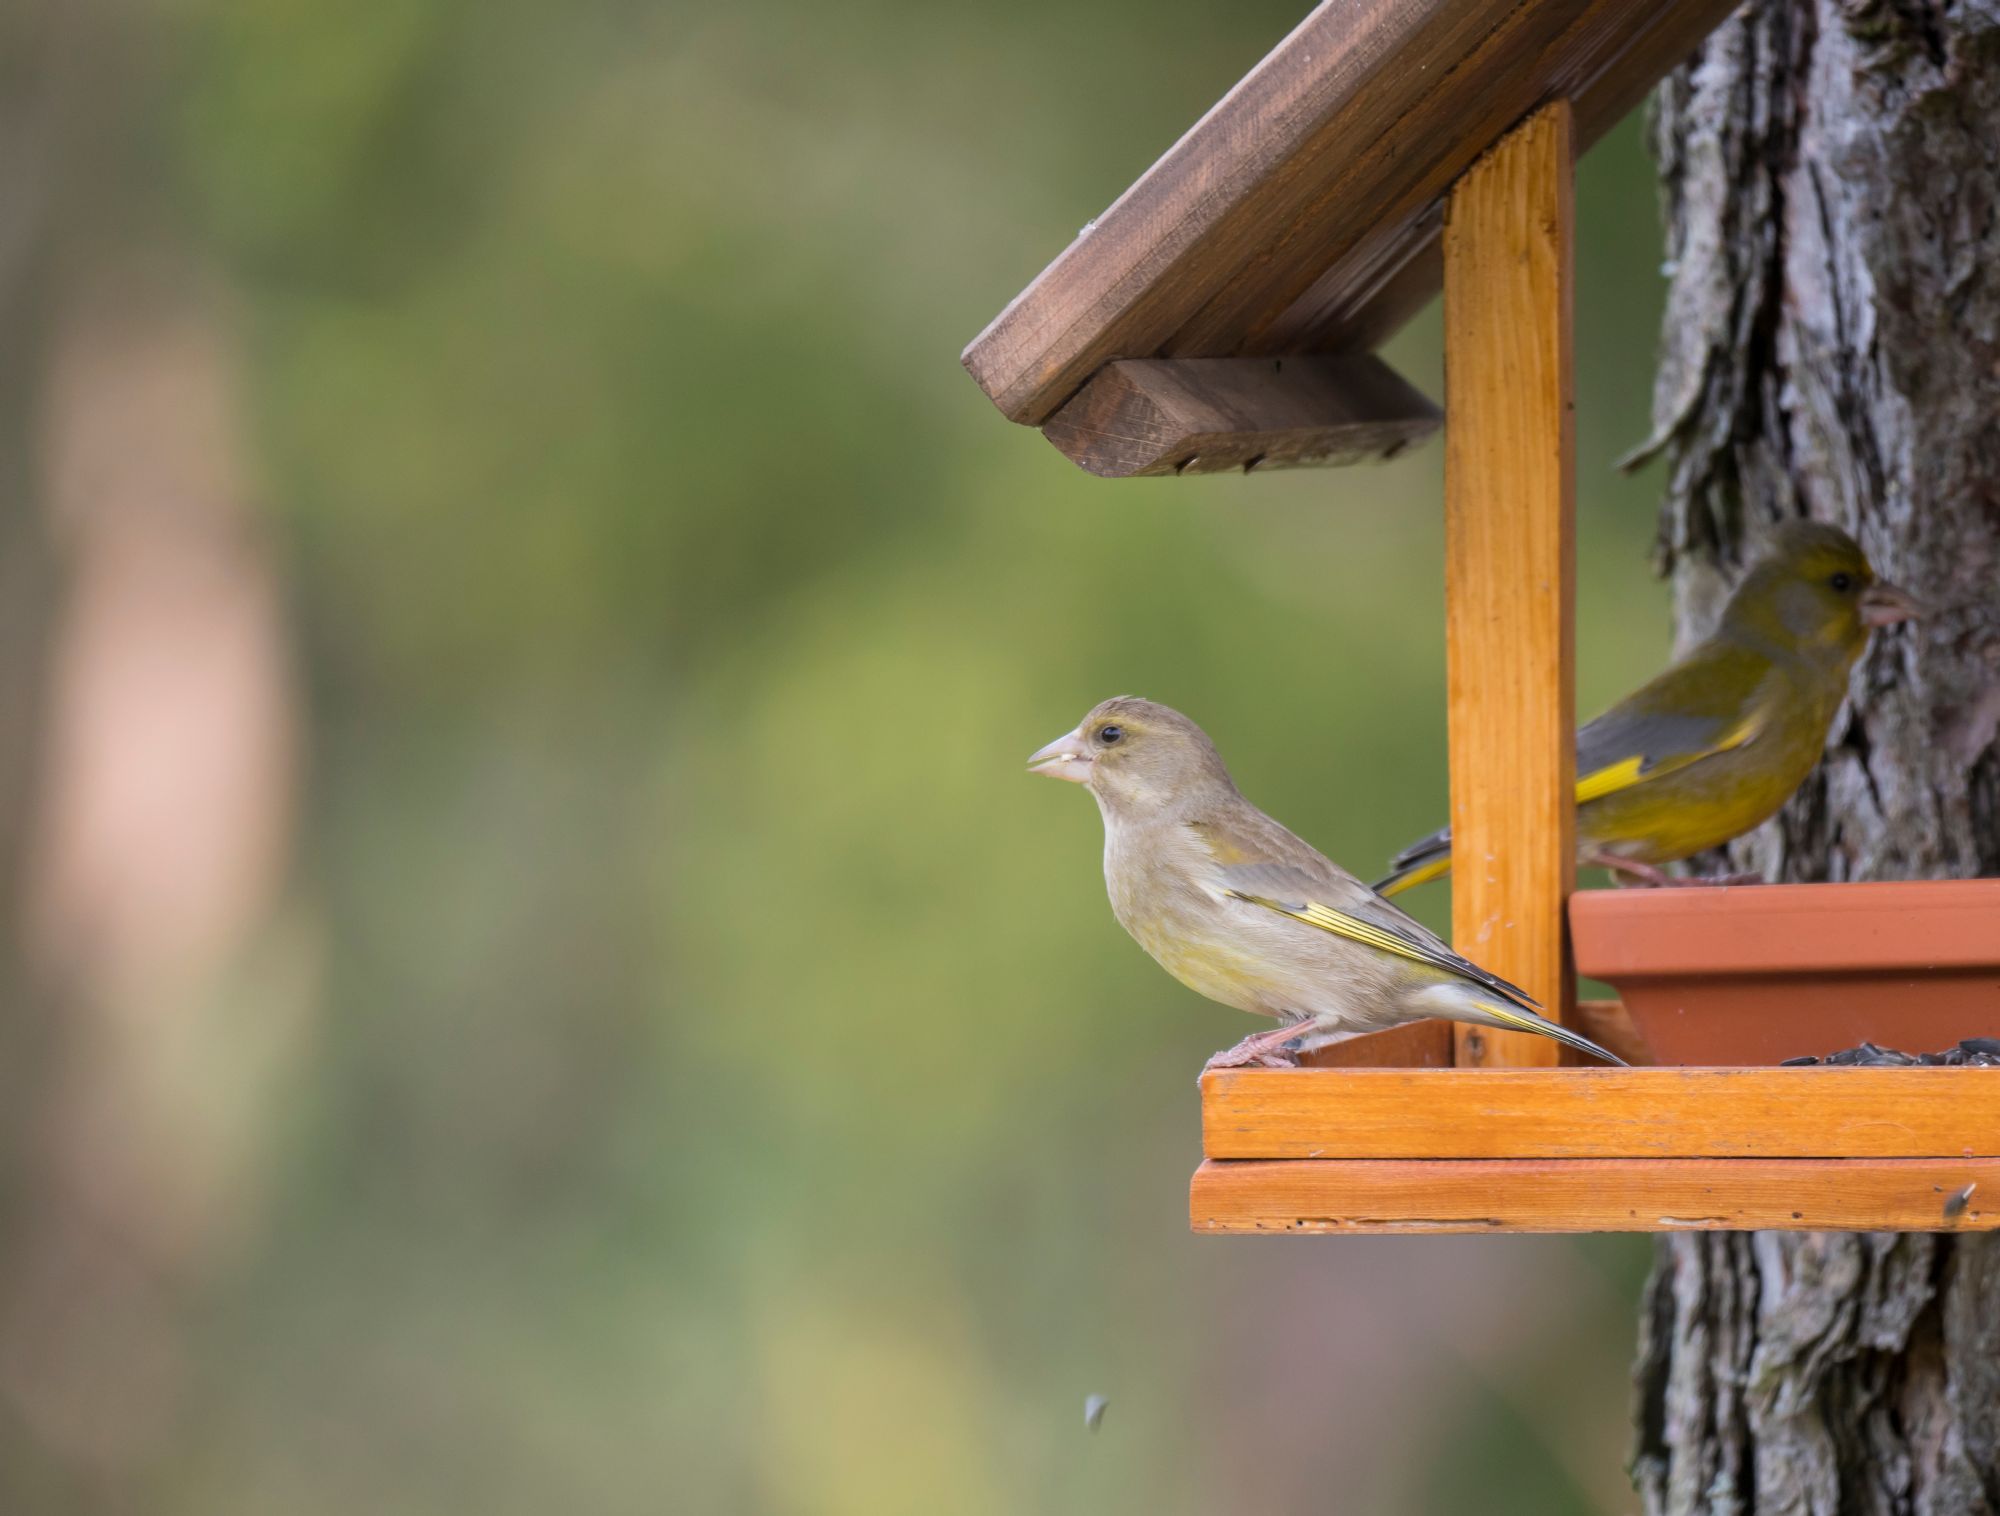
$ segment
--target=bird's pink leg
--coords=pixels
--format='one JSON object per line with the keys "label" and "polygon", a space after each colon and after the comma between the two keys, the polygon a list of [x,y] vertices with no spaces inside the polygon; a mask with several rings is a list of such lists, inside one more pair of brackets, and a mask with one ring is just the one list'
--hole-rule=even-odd
{"label": "bird's pink leg", "polygon": [[1767,882],[1762,875],[1752,872],[1736,872],[1711,875],[1693,875],[1681,877],[1671,877],[1666,880],[1667,885],[1683,887],[1732,887],[1762,884]]}
{"label": "bird's pink leg", "polygon": [[1296,1067],[1297,1055],[1283,1046],[1310,1029],[1307,1022],[1293,1022],[1250,1035],[1229,1049],[1216,1053],[1204,1064],[1204,1070],[1257,1066],[1279,1068]]}
{"label": "bird's pink leg", "polygon": [[1604,868],[1612,874],[1615,882],[1622,886],[1645,887],[1662,887],[1672,882],[1669,876],[1657,867],[1621,857],[1599,849],[1586,849],[1579,854],[1579,862],[1584,865]]}
{"label": "bird's pink leg", "polygon": [[1658,867],[1628,859],[1601,850],[1591,849],[1580,853],[1579,862],[1586,866],[1602,867],[1609,871],[1620,884],[1647,888],[1670,887],[1722,887],[1764,883],[1762,876],[1754,873],[1734,873],[1703,876],[1673,877]]}

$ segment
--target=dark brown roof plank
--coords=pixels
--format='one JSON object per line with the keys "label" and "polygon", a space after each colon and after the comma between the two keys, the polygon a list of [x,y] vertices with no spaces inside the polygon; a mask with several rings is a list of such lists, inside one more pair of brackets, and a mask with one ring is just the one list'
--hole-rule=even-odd
{"label": "dark brown roof plank", "polygon": [[1508,0],[1325,0],[1075,241],[975,339],[963,355],[967,369],[1011,420],[1038,425],[1110,358],[1157,356],[1192,315],[1269,244],[1337,167],[1335,147],[1364,121],[1393,118],[1417,74],[1443,61],[1434,50],[1453,45],[1468,12],[1509,10]]}
{"label": "dark brown roof plank", "polygon": [[1102,367],[1042,428],[1049,440],[1086,471],[1105,477],[1131,477],[1336,464],[1392,455],[1437,430],[1442,415],[1434,404],[1380,360],[1367,353],[1331,356],[1115,361]]}
{"label": "dark brown roof plank", "polygon": [[[1414,212],[1406,202],[1370,229],[1356,246],[1325,268],[1307,291],[1243,344],[1249,352],[1300,352],[1372,348],[1392,334],[1438,292],[1443,275],[1437,247],[1444,195],[1469,164],[1456,165],[1440,185],[1434,176],[1416,190]],[[1663,73],[1688,55],[1733,6],[1706,0],[1697,4],[1616,6],[1617,15],[1598,5],[1571,27],[1539,66],[1549,80],[1539,99],[1572,98],[1579,142],[1587,148],[1638,105]],[[1511,99],[1496,116],[1503,134],[1515,121]]]}
{"label": "dark brown roof plank", "polygon": [[1572,98],[1583,143],[1600,136],[1730,11],[1730,0],[1325,0],[992,322],[964,353],[964,364],[1004,413],[1023,423],[1041,425],[1105,363],[1121,357],[1208,357],[1359,349],[1379,343],[1436,292],[1439,280],[1436,240],[1442,198],[1452,182],[1508,129],[1547,98]]}

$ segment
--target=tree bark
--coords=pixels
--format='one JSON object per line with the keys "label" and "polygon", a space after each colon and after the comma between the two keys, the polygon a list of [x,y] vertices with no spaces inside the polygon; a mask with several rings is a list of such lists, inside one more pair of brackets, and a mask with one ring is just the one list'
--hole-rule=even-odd
{"label": "tree bark", "polygon": [[[1665,192],[1670,285],[1649,452],[1665,451],[1669,475],[1659,540],[1683,645],[1706,633],[1735,574],[1779,521],[1798,515],[1836,522],[1856,534],[1878,569],[1931,603],[1929,619],[1878,637],[1858,668],[1820,769],[1775,821],[1731,847],[1733,865],[1791,881],[2000,874],[2000,274],[2000,5],[1991,0],[1753,0],[1658,91],[1652,131]],[[2000,1242],[1991,1236],[1764,1234],[1674,1236],[1661,1242],[1641,1321],[1634,1474],[1648,1513],[1916,1513],[1957,1516],[2000,1514]]]}

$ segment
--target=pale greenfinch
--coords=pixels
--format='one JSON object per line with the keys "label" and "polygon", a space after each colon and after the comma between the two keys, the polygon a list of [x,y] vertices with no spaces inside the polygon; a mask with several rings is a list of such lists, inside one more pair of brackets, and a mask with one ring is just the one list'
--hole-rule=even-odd
{"label": "pale greenfinch", "polygon": [[1210,1060],[1210,1067],[1289,1064],[1298,1053],[1355,1035],[1431,1017],[1539,1033],[1613,1063],[1619,1061],[1594,1044],[1541,1016],[1524,993],[1456,954],[1442,940],[1255,807],[1239,793],[1213,744],[1196,724],[1167,706],[1122,696],[1096,706],[1078,726],[1029,758],[1032,771],[1084,784],[1098,802],[1106,830],[1104,870],[1114,916],[1130,935],[1178,981],[1214,1000],[1279,1022]]}
{"label": "pale greenfinch", "polygon": [[[1878,577],[1852,537],[1830,525],[1800,521],[1783,527],[1729,598],[1714,634],[1663,674],[1582,728],[1576,741],[1578,859],[1650,885],[1667,882],[1659,866],[1714,848],[1758,826],[1778,811],[1817,764],[1853,668],[1873,629],[1915,618],[1921,609],[1908,593]],[[1388,896],[1450,872],[1451,835],[1446,828],[1403,850],[1376,888]]]}

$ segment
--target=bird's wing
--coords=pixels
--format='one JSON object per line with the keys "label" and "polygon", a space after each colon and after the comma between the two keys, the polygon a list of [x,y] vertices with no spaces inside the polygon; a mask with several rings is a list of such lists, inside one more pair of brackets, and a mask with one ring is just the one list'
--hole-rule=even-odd
{"label": "bird's wing", "polygon": [[[1576,798],[1580,805],[1755,741],[1765,725],[1765,704],[1755,698],[1765,669],[1738,666],[1751,657],[1735,649],[1702,649],[1582,728],[1577,737]],[[1735,696],[1718,702],[1719,693]]]}
{"label": "bird's wing", "polygon": [[1539,1004],[1517,987],[1443,947],[1428,944],[1315,901],[1291,902],[1239,891],[1230,892],[1239,898],[1338,936],[1435,968],[1477,984],[1528,1009],[1539,1009]]}
{"label": "bird's wing", "polygon": [[[1442,939],[1260,813],[1257,819],[1271,829],[1272,836],[1244,837],[1240,831],[1198,822],[1192,826],[1216,854],[1223,889],[1236,898],[1345,939],[1440,970],[1486,988],[1526,1008],[1539,1009],[1539,1004],[1517,987],[1453,952]],[[1264,849],[1246,845],[1260,842],[1280,857],[1267,856]]]}
{"label": "bird's wing", "polygon": [[[1712,641],[1582,728],[1577,737],[1575,800],[1581,806],[1757,741],[1771,715],[1784,709],[1785,692],[1769,657],[1750,648]],[[1386,897],[1444,875],[1451,868],[1451,831],[1445,828],[1405,848],[1391,860],[1389,872],[1374,887]]]}

